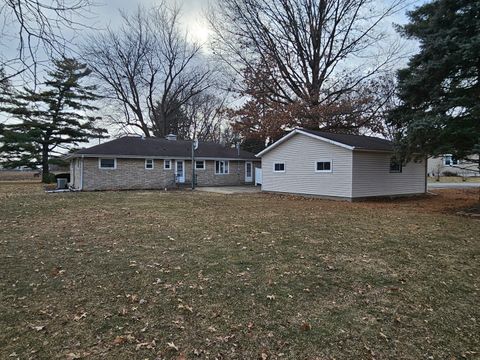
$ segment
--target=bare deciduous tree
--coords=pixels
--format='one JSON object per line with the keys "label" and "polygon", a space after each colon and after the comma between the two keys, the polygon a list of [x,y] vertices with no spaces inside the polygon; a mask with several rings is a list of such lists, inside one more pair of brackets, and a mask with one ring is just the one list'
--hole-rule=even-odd
{"label": "bare deciduous tree", "polygon": [[172,120],[181,112],[183,107],[192,98],[209,88],[212,84],[212,72],[205,64],[202,58],[200,45],[187,41],[187,34],[179,29],[179,21],[180,11],[178,7],[169,7],[164,1],[155,7],[148,9],[140,7],[134,15],[122,14],[124,24],[118,29],[108,29],[105,33],[91,36],[84,50],[85,58],[103,84],[110,100],[116,101],[123,109],[123,117],[115,120],[117,124],[129,131],[136,130],[147,136],[165,136],[171,129]]}
{"label": "bare deciduous tree", "polygon": [[[0,6],[0,47],[5,48],[2,53],[7,55],[0,56],[0,65],[8,71],[8,79],[28,70],[36,78],[37,69],[42,53],[51,57],[62,57],[70,39],[66,39],[65,35],[67,31],[73,32],[78,29],[86,27],[80,20],[84,20],[93,4],[93,0],[4,0]],[[7,54],[12,50],[12,44],[16,45],[15,54]]]}
{"label": "bare deciduous tree", "polygon": [[385,35],[384,20],[402,8],[405,0],[391,0],[383,9],[377,0],[224,0],[210,13],[210,24],[214,31],[213,47],[215,54],[228,64],[242,78],[247,74],[262,71],[267,80],[262,83],[262,97],[267,97],[271,102],[289,107],[295,103],[299,109],[304,109],[303,114],[291,114],[300,117],[310,114],[319,120],[313,124],[307,116],[308,126],[323,127],[328,124],[330,128],[335,128],[332,123],[315,115],[327,109],[335,108],[341,102],[350,103],[355,94],[364,91],[366,84],[395,62],[398,44],[393,42],[387,48],[383,47]]}
{"label": "bare deciduous tree", "polygon": [[229,120],[226,114],[226,96],[221,97],[210,93],[203,93],[192,97],[188,103],[184,107],[186,123],[182,130],[184,138],[195,138],[201,141],[222,142],[224,130],[229,126]]}

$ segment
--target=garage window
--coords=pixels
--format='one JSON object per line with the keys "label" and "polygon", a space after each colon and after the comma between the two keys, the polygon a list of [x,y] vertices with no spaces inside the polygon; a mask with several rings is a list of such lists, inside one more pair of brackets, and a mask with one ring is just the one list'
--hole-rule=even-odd
{"label": "garage window", "polygon": [[402,165],[401,161],[399,161],[394,157],[392,157],[390,161],[390,173],[402,173]]}
{"label": "garage window", "polygon": [[281,162],[277,162],[273,164],[275,165],[274,166],[273,168],[274,172],[285,172],[285,163]]}
{"label": "garage window", "polygon": [[315,171],[318,172],[332,172],[332,161],[317,161],[316,164]]}

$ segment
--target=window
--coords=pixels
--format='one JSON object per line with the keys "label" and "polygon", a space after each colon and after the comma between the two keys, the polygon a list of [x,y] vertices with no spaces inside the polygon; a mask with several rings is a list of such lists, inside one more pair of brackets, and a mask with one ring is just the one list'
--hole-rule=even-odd
{"label": "window", "polygon": [[274,172],[285,172],[285,163],[274,163]]}
{"label": "window", "polygon": [[170,170],[171,168],[171,160],[164,160],[164,169],[166,170]]}
{"label": "window", "polygon": [[145,159],[145,169],[154,169],[154,160],[152,159]]}
{"label": "window", "polygon": [[402,163],[399,161],[394,157],[392,157],[390,161],[390,173],[401,173],[402,171]]}
{"label": "window", "polygon": [[444,165],[447,166],[457,165],[458,163],[458,161],[454,156],[450,155],[444,155]]}
{"label": "window", "polygon": [[215,164],[215,174],[228,174],[229,172],[229,162],[227,161],[216,161]]}
{"label": "window", "polygon": [[99,168],[102,169],[116,169],[116,159],[114,158],[100,158],[99,161]]}
{"label": "window", "polygon": [[198,170],[204,170],[205,168],[205,161],[195,161],[195,169]]}
{"label": "window", "polygon": [[315,171],[318,172],[332,172],[332,161],[317,161],[316,164]]}

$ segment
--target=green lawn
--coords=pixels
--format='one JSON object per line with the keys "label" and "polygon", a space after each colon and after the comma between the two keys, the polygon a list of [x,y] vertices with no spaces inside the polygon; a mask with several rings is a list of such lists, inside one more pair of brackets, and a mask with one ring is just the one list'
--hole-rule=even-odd
{"label": "green lawn", "polygon": [[0,183],[0,359],[28,359],[83,358],[92,359],[479,359],[480,352],[480,221],[458,216],[450,208],[474,203],[476,192],[445,191],[434,197],[387,202],[349,203],[258,194],[246,195],[227,195],[181,192],[117,192],[44,194],[38,184]]}

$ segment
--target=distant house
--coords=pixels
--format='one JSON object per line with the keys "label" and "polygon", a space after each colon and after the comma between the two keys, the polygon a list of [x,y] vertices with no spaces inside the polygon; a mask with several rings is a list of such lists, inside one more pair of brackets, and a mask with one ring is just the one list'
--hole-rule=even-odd
{"label": "distant house", "polygon": [[456,159],[454,155],[448,154],[441,155],[443,156],[433,157],[428,159],[428,175],[433,177],[434,176],[455,175],[465,177],[480,176],[479,172],[478,155],[472,157],[474,160],[477,159],[477,161],[472,161],[462,160]]}
{"label": "distant house", "polygon": [[[147,138],[130,136],[124,137],[78,151],[70,155],[70,186],[75,189],[80,190],[162,189],[192,183],[192,142],[179,140],[173,135],[169,135],[167,139],[159,138]],[[255,167],[260,167],[260,162],[252,153],[227,147],[220,144],[207,142],[200,142],[194,153],[196,181],[197,186],[237,185],[254,183]]]}
{"label": "distant house", "polygon": [[301,129],[296,129],[256,155],[262,159],[262,191],[313,195],[350,200],[382,196],[392,196],[422,194],[426,193],[426,161],[412,162],[404,164],[396,162],[393,156],[393,144],[388,140],[372,137],[331,133]]}

